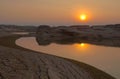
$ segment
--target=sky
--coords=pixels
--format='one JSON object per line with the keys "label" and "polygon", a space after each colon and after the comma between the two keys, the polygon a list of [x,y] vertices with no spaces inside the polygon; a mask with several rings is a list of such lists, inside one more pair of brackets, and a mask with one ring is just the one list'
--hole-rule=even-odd
{"label": "sky", "polygon": [[[48,24],[53,25],[70,25],[87,24],[91,25],[100,24],[113,24],[120,23],[120,4],[119,6],[120,0],[0,0],[0,24],[14,24],[27,25],[25,24],[32,25]],[[87,20],[85,21],[81,21],[79,18],[80,13],[81,14],[86,14],[87,16]]]}

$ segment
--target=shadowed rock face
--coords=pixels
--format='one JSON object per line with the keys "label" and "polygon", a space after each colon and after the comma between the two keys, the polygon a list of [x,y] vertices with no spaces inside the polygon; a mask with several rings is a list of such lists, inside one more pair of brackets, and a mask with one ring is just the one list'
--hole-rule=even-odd
{"label": "shadowed rock face", "polygon": [[[108,32],[104,34],[100,33],[101,31],[94,30],[94,31],[90,29],[88,30],[89,29],[80,30],[82,29],[76,30],[76,28],[66,27],[58,27],[54,28],[48,27],[44,27],[44,29],[41,27],[39,27],[36,37],[36,41],[37,41],[39,45],[48,45],[52,43],[63,44],[67,44],[82,43],[86,43],[98,45],[108,46],[115,47],[120,47],[120,39],[119,35],[116,38],[112,36],[111,37],[109,33],[111,32]],[[119,33],[120,35],[120,32],[117,32],[118,35]],[[114,33],[114,32],[112,33],[113,35]],[[106,36],[107,38],[104,37]],[[115,33],[116,35],[116,31]]]}

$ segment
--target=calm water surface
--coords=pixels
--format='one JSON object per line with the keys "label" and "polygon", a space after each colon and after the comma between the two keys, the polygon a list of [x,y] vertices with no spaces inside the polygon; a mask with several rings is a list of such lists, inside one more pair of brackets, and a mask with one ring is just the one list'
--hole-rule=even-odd
{"label": "calm water surface", "polygon": [[77,60],[81,62],[83,62],[93,66],[102,70],[110,74],[118,79],[120,79],[120,48],[110,47],[99,46],[87,44],[81,43],[81,44],[65,45],[55,44],[53,43],[47,46],[42,46],[38,45],[38,44],[35,39],[35,37],[25,37],[18,39],[16,42],[16,44],[25,48],[31,49],[37,51],[43,52],[45,53],[59,56],[72,59]]}
{"label": "calm water surface", "polygon": [[30,33],[28,32],[12,32],[12,34],[21,35],[28,35]]}

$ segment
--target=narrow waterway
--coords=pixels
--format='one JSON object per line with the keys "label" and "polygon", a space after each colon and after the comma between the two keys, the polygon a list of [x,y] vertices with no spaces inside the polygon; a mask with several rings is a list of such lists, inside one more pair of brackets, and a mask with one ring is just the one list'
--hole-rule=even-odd
{"label": "narrow waterway", "polygon": [[99,46],[88,44],[82,43],[80,44],[66,45],[61,44],[63,45],[53,43],[49,45],[45,46],[41,46],[36,42],[35,37],[25,37],[18,39],[16,42],[16,44],[22,47],[36,51],[44,52],[45,53],[59,56],[72,59],[82,62],[86,63],[102,70],[106,72],[119,79],[120,79],[120,62],[119,64],[120,56],[120,48],[111,47]]}

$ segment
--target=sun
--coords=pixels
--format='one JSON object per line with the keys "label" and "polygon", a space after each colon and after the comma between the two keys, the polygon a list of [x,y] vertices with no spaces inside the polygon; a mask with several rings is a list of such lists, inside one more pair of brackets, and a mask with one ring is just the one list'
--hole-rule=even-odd
{"label": "sun", "polygon": [[87,19],[87,15],[85,14],[81,14],[80,16],[80,20],[85,21]]}

